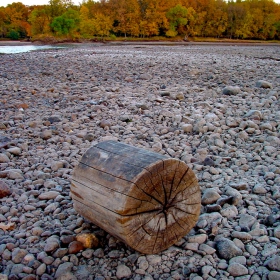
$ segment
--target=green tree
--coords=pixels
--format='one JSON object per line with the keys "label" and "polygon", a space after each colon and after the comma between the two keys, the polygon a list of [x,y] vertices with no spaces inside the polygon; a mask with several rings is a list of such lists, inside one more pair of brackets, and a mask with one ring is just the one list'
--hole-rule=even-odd
{"label": "green tree", "polygon": [[67,11],[68,8],[72,8],[73,7],[73,3],[72,0],[49,0],[49,4],[47,7],[46,11],[49,17],[50,22],[51,21],[56,17],[60,16]]}
{"label": "green tree", "polygon": [[18,40],[20,36],[19,32],[13,29],[12,30],[11,29],[7,35],[7,37],[13,40]]}
{"label": "green tree", "polygon": [[65,13],[60,16],[54,18],[52,22],[51,23],[51,28],[55,31],[57,35],[72,35],[73,30],[78,27],[79,19],[79,14],[77,11],[70,9],[68,9]]}
{"label": "green tree", "polygon": [[188,12],[187,8],[182,6],[179,4],[174,7],[169,9],[167,13],[166,14],[167,19],[168,17],[169,23],[169,29],[166,33],[167,36],[170,37],[174,37],[178,34],[184,34],[186,30],[186,25],[188,21],[187,16]]}

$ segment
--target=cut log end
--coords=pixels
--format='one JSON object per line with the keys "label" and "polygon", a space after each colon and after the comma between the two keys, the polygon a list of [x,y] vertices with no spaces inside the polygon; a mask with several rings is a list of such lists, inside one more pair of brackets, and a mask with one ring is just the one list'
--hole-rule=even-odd
{"label": "cut log end", "polygon": [[[147,168],[140,174],[130,192],[131,194],[138,193],[138,198],[142,199],[142,203],[137,205],[133,208],[135,212],[127,215],[124,214],[120,220],[125,230],[125,233],[128,237],[128,243],[133,248],[141,252],[148,254],[155,254],[167,248],[175,243],[188,233],[195,224],[198,218],[200,212],[201,198],[199,185],[195,175],[191,169],[181,161],[173,159],[167,159]],[[132,206],[128,205],[125,209]]]}
{"label": "cut log end", "polygon": [[201,199],[200,190],[197,179],[194,173],[184,162],[124,144],[110,141],[101,143],[91,148],[86,152],[81,161],[74,171],[72,180],[71,191],[75,209],[82,215],[113,235],[125,242],[134,249],[142,253],[154,254],[166,249],[175,243],[188,233],[195,224],[200,213]]}

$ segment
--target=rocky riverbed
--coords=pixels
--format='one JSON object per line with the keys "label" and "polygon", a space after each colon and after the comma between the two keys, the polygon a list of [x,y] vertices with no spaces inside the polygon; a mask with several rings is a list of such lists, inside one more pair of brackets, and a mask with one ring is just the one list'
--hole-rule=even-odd
{"label": "rocky riverbed", "polygon": [[[280,83],[280,46],[204,45],[164,46],[141,45],[113,46],[88,45],[83,47],[35,52],[0,56],[0,279],[50,280],[55,279],[65,280],[142,279],[237,279],[241,280],[280,279]],[[198,176],[202,194],[202,206],[200,218],[191,232],[173,246],[158,255],[141,255],[82,217],[74,211],[70,193],[71,174],[84,152],[92,145],[107,139],[112,139],[180,159],[188,164]]]}

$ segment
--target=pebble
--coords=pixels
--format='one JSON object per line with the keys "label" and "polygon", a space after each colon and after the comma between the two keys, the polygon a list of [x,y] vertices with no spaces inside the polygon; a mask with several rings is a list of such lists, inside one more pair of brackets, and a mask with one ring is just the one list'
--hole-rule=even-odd
{"label": "pebble", "polygon": [[76,236],[76,240],[82,243],[83,247],[86,248],[96,248],[98,245],[99,241],[97,237],[92,233],[81,233]]}
{"label": "pebble", "polygon": [[12,193],[10,188],[4,181],[0,180],[0,199],[8,196]]}
{"label": "pebble", "polygon": [[0,163],[6,163],[10,162],[10,161],[9,157],[5,154],[4,153],[0,153]]}
{"label": "pebble", "polygon": [[123,264],[119,265],[118,264],[116,275],[118,279],[129,278],[131,275],[132,274],[130,268]]}
{"label": "pebble", "polygon": [[240,192],[237,190],[229,186],[228,185],[225,189],[225,194],[229,196],[232,196],[233,198],[233,203],[234,205],[238,205],[241,201],[242,200],[242,196]]}
{"label": "pebble", "polygon": [[240,217],[239,221],[239,225],[243,231],[244,230],[249,231],[253,225],[256,221],[256,218],[254,216],[247,214],[241,214]]}
{"label": "pebble", "polygon": [[253,188],[253,193],[258,194],[263,194],[267,193],[267,191],[265,187],[261,184],[256,184]]}
{"label": "pebble", "polygon": [[26,250],[18,248],[15,248],[12,253],[12,261],[15,263],[21,263],[21,262],[23,259],[28,253]]}
{"label": "pebble", "polygon": [[55,199],[60,193],[56,191],[50,191],[42,193],[37,197],[41,200],[48,200]]}
{"label": "pebble", "polygon": [[280,271],[280,256],[278,255],[276,255],[266,261],[265,264],[270,270],[273,270]]}
{"label": "pebble", "polygon": [[220,212],[222,216],[228,218],[228,219],[237,217],[238,213],[238,212],[237,208],[233,205],[226,207],[222,209],[221,210]]}
{"label": "pebble", "polygon": [[20,148],[16,147],[12,147],[14,148],[10,148],[6,151],[14,155],[19,156],[21,153],[22,152]]}
{"label": "pebble", "polygon": [[73,265],[74,264],[70,262],[67,262],[60,264],[57,269],[55,275],[55,279],[59,279],[58,278],[63,276],[65,274],[69,272],[71,272]]}
{"label": "pebble", "polygon": [[8,170],[8,177],[9,179],[13,179],[13,180],[17,179],[21,180],[25,178],[24,177],[21,172],[22,171],[14,170]]}
{"label": "pebble", "polygon": [[55,237],[51,237],[53,236],[49,237],[46,241],[46,243],[44,247],[44,251],[47,252],[51,252],[55,250],[60,247],[59,240]]}
{"label": "pebble", "polygon": [[202,196],[201,201],[202,204],[205,205],[215,203],[220,197],[219,193],[214,189],[212,188],[208,188],[210,189],[206,189]]}
{"label": "pebble", "polygon": [[258,249],[254,246],[249,244],[245,246],[246,249],[248,253],[249,253],[254,256],[256,256],[258,253]]}
{"label": "pebble", "polygon": [[75,254],[79,252],[84,249],[83,243],[82,243],[78,241],[74,241],[70,243],[68,249],[69,254]]}
{"label": "pebble", "polygon": [[240,93],[241,91],[239,87],[237,86],[227,86],[223,89],[222,93],[225,95],[236,95]]}
{"label": "pebble", "polygon": [[104,257],[104,252],[102,248],[99,248],[95,250],[93,254],[94,254],[95,257],[102,258]]}
{"label": "pebble", "polygon": [[217,241],[217,251],[220,256],[225,259],[228,260],[234,257],[242,255],[242,250],[236,246],[234,242],[228,239],[224,238],[220,239],[222,240]]}
{"label": "pebble", "polygon": [[237,238],[243,241],[244,242],[249,241],[253,238],[252,237],[249,233],[245,232],[234,231],[233,233],[232,231],[232,237]]}
{"label": "pebble", "polygon": [[188,237],[187,240],[189,243],[196,243],[200,244],[204,243],[207,239],[207,235],[205,234],[196,234],[198,235],[190,236]]}
{"label": "pebble", "polygon": [[40,265],[36,270],[36,274],[40,276],[44,274],[46,270],[46,264],[44,263]]}
{"label": "pebble", "polygon": [[245,115],[244,117],[247,118],[252,118],[257,120],[261,120],[263,119],[263,115],[262,115],[261,111],[257,110],[249,110]]}
{"label": "pebble", "polygon": [[268,279],[271,280],[279,280],[280,278],[280,272],[276,271],[271,271],[268,275]]}
{"label": "pebble", "polygon": [[157,255],[147,255],[146,258],[150,265],[156,265],[160,264],[162,260],[161,256]]}
{"label": "pebble", "polygon": [[51,138],[52,138],[52,130],[45,130],[41,132],[40,136],[43,140],[47,140]]}
{"label": "pebble", "polygon": [[278,226],[274,229],[274,236],[279,239],[280,239],[280,225]]}
{"label": "pebble", "polygon": [[215,164],[215,163],[211,158],[207,157],[206,157],[202,163],[203,165],[208,166],[214,166]]}
{"label": "pebble", "polygon": [[244,275],[248,274],[248,269],[243,265],[239,263],[234,263],[236,262],[229,264],[228,268],[227,269],[227,270],[230,274],[231,275],[235,277]]}
{"label": "pebble", "polygon": [[193,130],[193,125],[191,124],[183,124],[181,128],[182,128],[182,130],[186,133],[191,133]]}
{"label": "pebble", "polygon": [[204,251],[207,255],[211,255],[215,253],[216,251],[217,250],[212,247],[206,244],[200,244],[199,246],[199,250]]}
{"label": "pebble", "polygon": [[272,88],[272,84],[270,82],[263,80],[258,80],[256,83],[256,87],[263,88]]}
{"label": "pebble", "polygon": [[92,249],[86,249],[86,250],[82,252],[83,257],[88,258],[86,259],[90,259],[92,256],[94,252],[94,250]]}

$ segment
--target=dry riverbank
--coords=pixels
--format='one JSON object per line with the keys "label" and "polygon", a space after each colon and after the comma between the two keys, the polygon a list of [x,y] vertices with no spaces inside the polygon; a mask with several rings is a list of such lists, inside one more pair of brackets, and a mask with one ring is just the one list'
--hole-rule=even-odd
{"label": "dry riverbank", "polygon": [[[197,45],[171,46],[135,44],[118,46],[85,44],[77,48],[50,50],[27,53],[1,55],[0,78],[0,199],[0,279],[136,279],[210,279],[266,279],[273,280],[280,279],[280,110],[279,95],[280,91],[279,46],[209,45]],[[93,144],[106,139],[113,139],[183,160],[195,171],[201,187],[203,208],[197,224],[191,232],[169,249],[157,255],[141,255],[77,214],[73,207],[69,193],[71,174],[84,152]],[[100,243],[94,248],[85,248],[75,239],[79,233],[94,233]]]}

